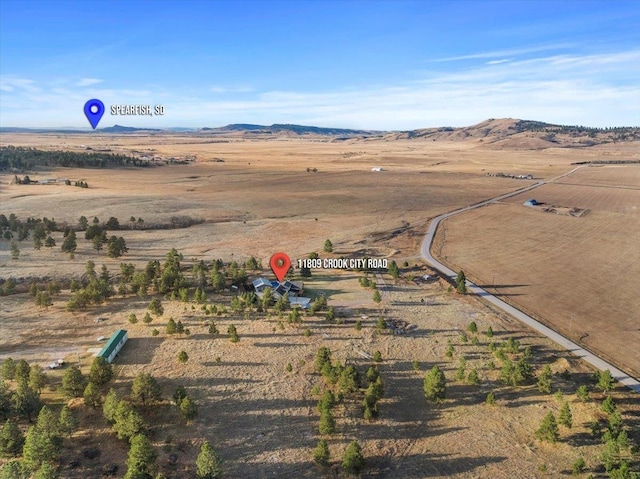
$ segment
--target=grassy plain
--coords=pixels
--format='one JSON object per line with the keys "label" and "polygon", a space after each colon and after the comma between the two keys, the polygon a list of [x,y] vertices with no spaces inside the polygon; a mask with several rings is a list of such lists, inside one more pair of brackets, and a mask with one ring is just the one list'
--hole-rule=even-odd
{"label": "grassy plain", "polygon": [[[22,358],[44,365],[62,356],[87,370],[97,338],[124,327],[132,337],[117,360],[115,388],[128,395],[132,378],[141,371],[157,377],[166,401],[144,415],[154,425],[150,436],[159,454],[158,467],[169,477],[192,478],[199,444],[208,438],[224,459],[225,477],[341,477],[340,458],[349,440],[359,440],[367,460],[366,477],[486,477],[509,478],[554,477],[566,473],[577,456],[585,457],[589,470],[598,471],[599,439],[591,439],[587,423],[603,415],[595,401],[583,405],[573,394],[578,385],[588,382],[591,370],[574,357],[477,300],[448,293],[443,283],[415,284],[406,278],[428,272],[417,257],[422,235],[431,216],[524,186],[530,181],[485,176],[499,171],[548,178],[570,170],[572,162],[602,158],[628,158],[636,154],[630,146],[612,145],[581,150],[553,149],[539,151],[491,149],[476,142],[291,139],[242,140],[231,136],[226,140],[180,135],[3,135],[0,143],[81,150],[88,146],[123,152],[135,150],[166,157],[197,157],[190,165],[109,170],[63,169],[34,172],[33,177],[61,177],[88,181],[88,190],[67,186],[11,185],[12,174],[0,175],[0,208],[4,214],[53,218],[74,225],[79,216],[118,217],[123,225],[131,215],[152,223],[185,214],[205,221],[199,225],[175,230],[121,230],[131,252],[116,261],[96,252],[80,233],[74,260],[59,250],[63,233],[54,233],[58,247],[36,251],[29,240],[20,243],[20,260],[10,260],[7,240],[0,240],[0,269],[2,278],[80,277],[89,258],[118,275],[120,261],[133,262],[139,268],[175,247],[184,254],[186,264],[217,259],[245,261],[252,254],[266,265],[272,252],[284,249],[294,260],[320,248],[327,237],[334,242],[335,254],[359,252],[410,262],[411,268],[396,284],[386,275],[382,305],[373,304],[371,291],[361,288],[354,273],[324,272],[306,283],[310,294],[325,292],[345,322],[331,325],[318,317],[305,317],[303,327],[279,326],[280,317],[229,314],[214,318],[222,336],[210,338],[197,305],[164,300],[165,314],[148,325],[127,323],[130,311],[142,317],[150,298],[118,297],[85,312],[69,313],[64,307],[70,293],[66,288],[49,309],[37,309],[26,291],[1,298],[0,357]],[[333,465],[325,470],[312,465],[312,450],[318,441],[316,398],[311,389],[322,381],[313,371],[314,355],[322,345],[331,348],[335,358],[356,365],[362,374],[372,363],[366,356],[379,349],[384,359],[379,368],[386,387],[377,422],[363,421],[360,398],[336,407],[337,433],[328,439]],[[515,388],[501,384],[484,333],[490,325],[496,333],[495,342],[512,337],[533,348],[535,370],[548,363],[556,373],[553,386],[564,391],[574,413],[574,428],[561,430],[562,442],[553,446],[535,441],[534,433],[546,411],[558,412],[561,402],[529,385]],[[617,189],[613,198],[587,200],[575,205],[593,210],[584,218],[560,217],[524,209],[519,199],[458,217],[459,221],[500,208],[531,219],[551,243],[560,230],[575,263],[585,264],[572,251],[582,248],[582,258],[593,253],[585,230],[562,229],[598,217],[598,208],[607,211],[602,223],[586,229],[592,232],[628,221],[615,229],[615,250],[628,243],[624,230],[637,215],[620,210],[634,191]],[[80,461],[77,469],[62,463],[61,475],[70,478],[98,477],[103,464],[115,463],[124,472],[127,444],[116,440],[99,413],[86,409],[78,399],[72,403],[82,425],[62,451],[64,457]],[[473,222],[452,239],[453,222],[447,222],[444,256],[452,264],[484,238],[512,235],[514,242],[533,229],[526,221],[512,228],[502,221]],[[421,387],[425,370],[438,363],[449,379],[447,399],[441,406],[426,402]],[[177,385],[184,385],[201,408],[196,421],[186,426],[169,399]],[[375,334],[373,326],[378,316],[418,325],[415,332],[404,335]],[[640,406],[634,395],[620,389],[613,393],[626,421],[636,428]],[[629,301],[629,288],[617,280],[616,287],[603,288],[601,283],[586,283],[592,295],[607,291],[612,305]],[[460,356],[477,369],[482,383],[477,387],[454,379]],[[168,318],[181,319],[192,333],[189,337],[168,337],[163,331]],[[551,297],[544,297],[545,307],[568,300],[566,283],[557,281]],[[460,333],[473,320],[479,325],[478,344],[462,341]],[[470,275],[487,274],[483,266],[475,267],[479,254],[460,260]],[[509,248],[496,244],[493,264],[509,264]],[[241,341],[233,345],[225,333],[228,324],[236,324]],[[102,450],[99,459],[86,459],[81,452],[88,446]],[[210,295],[211,302],[229,304],[232,294]],[[510,292],[522,279],[515,277],[498,290]],[[544,271],[553,271],[541,252],[536,264]],[[181,349],[189,353],[188,364],[179,364],[175,358]],[[496,393],[497,406],[482,404],[489,391]],[[453,358],[445,357],[448,340],[455,346]],[[607,316],[619,329],[627,326],[615,316]],[[54,387],[61,371],[47,372]],[[538,291],[528,288],[533,306]],[[572,373],[568,380],[558,375],[566,369]],[[357,319],[364,321],[362,331],[354,328]],[[382,166],[387,172],[371,172],[373,166]],[[163,332],[155,338],[150,335],[154,327]],[[552,219],[565,223],[541,226]],[[45,393],[56,398],[55,387]]]}
{"label": "grassy plain", "polygon": [[[638,324],[640,307],[640,262],[637,254],[640,241],[640,166],[603,166],[584,168],[561,180],[496,204],[449,219],[444,223],[438,239],[439,255],[452,265],[464,268],[469,277],[573,339],[602,354],[636,377],[640,376],[640,356],[632,345],[640,343]],[[523,206],[523,202],[532,197],[543,204],[590,209],[589,214],[580,218],[544,212]]]}

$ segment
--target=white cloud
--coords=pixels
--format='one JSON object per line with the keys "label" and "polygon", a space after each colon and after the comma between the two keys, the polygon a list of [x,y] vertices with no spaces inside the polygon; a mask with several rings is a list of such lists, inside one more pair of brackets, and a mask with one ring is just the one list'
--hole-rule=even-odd
{"label": "white cloud", "polygon": [[498,57],[517,56],[532,53],[547,51],[566,49],[573,47],[574,45],[567,43],[558,43],[560,44],[540,45],[540,46],[512,49],[494,51],[480,52],[471,54],[448,57],[436,59],[432,59],[433,62],[450,62],[468,60],[493,58]]}
{"label": "white cloud", "polygon": [[510,59],[501,59],[499,60],[495,60],[489,61],[484,64],[488,65],[496,65],[509,62],[512,60]]}
{"label": "white cloud", "polygon": [[472,68],[456,69],[447,72],[423,71],[421,80],[380,87],[371,86],[323,92],[285,91],[249,92],[241,97],[223,94],[246,87],[209,86],[202,90],[104,89],[94,86],[81,91],[50,84],[40,90],[29,80],[2,81],[3,91],[0,110],[3,126],[34,126],[87,125],[82,108],[88,97],[100,98],[108,106],[114,104],[164,104],[167,113],[161,117],[119,117],[105,113],[100,126],[110,126],[116,123],[133,126],[159,127],[178,126],[218,126],[230,123],[296,123],[369,129],[409,129],[433,126],[460,126],[472,124],[488,118],[512,117],[558,123],[597,126],[640,125],[640,86],[636,80],[640,71],[640,49],[610,54],[588,55],[552,55],[516,61],[492,61]]}
{"label": "white cloud", "polygon": [[76,83],[76,86],[80,87],[84,87],[93,85],[104,82],[100,79],[90,78],[83,78]]}
{"label": "white cloud", "polygon": [[214,86],[210,88],[210,92],[217,94],[236,93],[246,93],[254,91],[251,87],[245,86],[224,87],[222,86]]}
{"label": "white cloud", "polygon": [[39,88],[35,86],[35,81],[30,79],[21,78],[13,76],[0,75],[0,90],[4,91],[11,92],[15,90],[19,91],[21,90],[29,92],[35,92],[39,91]]}

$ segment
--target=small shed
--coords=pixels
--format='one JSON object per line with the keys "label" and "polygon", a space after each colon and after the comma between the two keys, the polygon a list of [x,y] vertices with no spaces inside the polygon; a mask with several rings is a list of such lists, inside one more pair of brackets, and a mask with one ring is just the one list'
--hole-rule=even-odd
{"label": "small shed", "polygon": [[539,205],[539,202],[535,199],[530,199],[523,203],[524,206],[535,206]]}
{"label": "small shed", "polygon": [[376,172],[381,172],[385,170],[381,167],[373,167],[371,170],[371,171]]}
{"label": "small shed", "polygon": [[127,331],[122,329],[116,331],[105,345],[100,351],[97,355],[97,357],[104,357],[108,363],[112,363],[113,360],[122,348],[126,342],[128,338]]}

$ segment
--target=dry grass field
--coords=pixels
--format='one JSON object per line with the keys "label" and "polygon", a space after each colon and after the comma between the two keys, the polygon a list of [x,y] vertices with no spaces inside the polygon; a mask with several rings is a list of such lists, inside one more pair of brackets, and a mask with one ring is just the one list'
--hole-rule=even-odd
{"label": "dry grass field", "polygon": [[[47,311],[35,315],[27,295],[16,295],[3,307],[9,324],[23,318],[22,326],[9,330],[3,325],[2,337],[6,338],[21,330],[35,339],[28,344],[38,347],[38,353],[24,354],[13,348],[10,354],[44,364],[64,354],[69,362],[87,368],[92,356],[84,351],[97,345],[95,337],[126,327],[131,338],[117,359],[115,387],[123,396],[129,395],[131,380],[140,372],[150,373],[159,380],[165,401],[144,414],[154,425],[150,436],[159,453],[158,467],[170,478],[193,477],[193,466],[201,440],[212,440],[225,463],[225,477],[343,477],[338,463],[348,442],[357,438],[367,459],[366,477],[491,477],[506,478],[557,477],[567,471],[577,456],[585,457],[589,469],[597,470],[600,445],[590,438],[588,423],[601,415],[597,402],[583,403],[573,395],[578,384],[587,383],[592,371],[569,353],[558,351],[552,342],[531,333],[515,321],[496,314],[476,300],[446,293],[442,284],[417,285],[403,281],[388,286],[380,307],[373,304],[370,291],[359,287],[351,272],[307,281],[310,292],[325,292],[342,317],[343,324],[330,324],[317,317],[307,317],[300,328],[280,324],[277,315],[246,320],[243,315],[227,314],[213,318],[222,334],[214,339],[208,335],[199,310],[176,301],[164,301],[165,314],[149,324],[129,324],[126,318],[131,311],[142,317],[148,301],[137,298],[115,299],[85,315],[63,311],[67,293],[63,293]],[[369,423],[361,418],[360,399],[350,399],[336,409],[337,431],[329,440],[333,466],[325,470],[312,464],[311,453],[318,439],[317,395],[312,388],[323,383],[313,366],[316,352],[322,346],[330,347],[336,360],[356,366],[362,375],[373,362],[361,355],[381,351],[383,360],[379,365],[385,388],[379,419]],[[533,348],[536,370],[549,363],[555,373],[571,370],[571,380],[555,377],[553,388],[563,390],[575,416],[573,429],[561,428],[562,443],[553,446],[538,442],[532,436],[546,411],[558,412],[561,402],[550,395],[540,394],[534,386],[515,388],[501,385],[488,348],[489,341],[501,342],[510,336]],[[116,441],[100,414],[71,401],[82,425],[63,451],[66,464],[75,459],[81,466],[72,469],[63,464],[61,475],[67,479],[97,477],[105,464],[117,464],[120,472],[125,470],[126,442]],[[449,398],[441,406],[425,401],[422,391],[423,372],[437,364],[446,372]],[[200,406],[200,416],[187,426],[169,399],[177,385],[183,385]],[[418,330],[401,336],[375,333],[375,320],[379,315],[416,324]],[[613,394],[628,421],[640,414],[640,406],[631,394],[621,389]],[[454,379],[461,356],[467,358],[467,372],[476,367],[481,377],[479,387]],[[193,332],[189,337],[168,337],[163,330],[168,317],[179,319]],[[477,344],[462,341],[461,333],[472,320],[478,325]],[[241,341],[233,345],[224,332],[229,324],[236,324]],[[90,460],[82,456],[87,447],[101,450],[100,458]],[[180,349],[189,352],[189,363],[181,365],[175,360]],[[495,392],[498,404],[489,407],[483,403],[487,392]],[[58,381],[63,371],[47,372],[52,384]],[[215,302],[229,303],[230,294],[213,296]],[[444,355],[449,341],[455,346],[453,358]],[[496,334],[491,340],[483,334],[491,326]],[[355,330],[355,321],[364,317],[362,331]],[[149,334],[154,327],[163,331],[157,338]],[[418,361],[420,370],[413,370],[412,361]],[[312,332],[308,338],[302,333],[306,327]],[[286,364],[291,363],[294,370],[286,372]]]}
{"label": "dry grass field", "polygon": [[[557,183],[547,185],[497,204],[452,218],[444,223],[439,240],[446,239],[438,252],[448,263],[465,269],[471,278],[575,340],[610,359],[636,377],[640,376],[640,354],[635,346],[640,342],[640,265],[638,254],[640,239],[640,166],[611,166],[581,169]],[[547,213],[522,206],[523,202],[532,197],[545,204],[590,209],[586,216],[578,218]]]}
{"label": "dry grass field", "polygon": [[[180,135],[3,135],[0,144],[81,151],[88,145],[120,152],[140,151],[162,157],[197,158],[190,164],[148,168],[96,169],[57,169],[33,172],[32,178],[61,177],[88,181],[89,188],[10,184],[14,174],[0,174],[0,212],[22,218],[46,216],[75,226],[79,217],[119,218],[124,226],[131,215],[151,223],[186,215],[204,221],[188,228],[118,231],[131,251],[117,260],[96,252],[80,232],[74,259],[61,251],[62,232],[53,232],[57,247],[34,250],[31,240],[20,241],[20,258],[12,261],[7,240],[0,240],[0,279],[19,278],[18,293],[0,298],[0,358],[22,358],[43,366],[61,357],[87,371],[100,336],[108,336],[119,327],[129,330],[130,339],[115,362],[117,375],[112,385],[126,397],[139,372],[151,373],[161,385],[164,401],[142,413],[152,426],[149,435],[159,455],[157,468],[170,478],[195,478],[194,464],[201,442],[209,439],[224,461],[224,478],[345,477],[339,463],[349,441],[359,440],[368,464],[362,477],[549,478],[568,474],[576,457],[584,457],[589,471],[600,475],[600,439],[590,437],[589,422],[604,418],[599,406],[603,396],[592,391],[590,403],[577,400],[575,389],[590,382],[592,370],[581,361],[476,299],[448,293],[446,283],[414,283],[410,278],[430,272],[419,258],[419,246],[430,217],[527,185],[531,182],[485,175],[500,172],[549,178],[570,170],[572,161],[635,157],[637,150],[627,145],[607,145],[588,149],[502,150],[475,142],[453,142],[271,138],[260,140]],[[523,294],[507,298],[540,315],[575,314],[570,335],[576,337],[580,323],[599,314],[583,342],[599,350],[614,338],[619,347],[632,336],[633,314],[637,309],[638,264],[629,261],[638,238],[637,190],[633,189],[638,166],[619,176],[604,168],[581,168],[580,173],[534,191],[539,201],[591,209],[584,218],[558,216],[524,208],[520,197],[446,221],[441,255],[452,265],[462,264],[472,278],[488,285],[495,270],[498,293]],[[334,243],[334,254],[367,254],[410,263],[396,283],[386,274],[376,278],[383,292],[380,306],[372,301],[372,291],[358,285],[359,273],[331,271],[317,272],[304,284],[309,295],[325,294],[341,320],[338,324],[326,322],[322,316],[305,316],[301,327],[293,327],[275,313],[225,313],[213,318],[222,335],[210,337],[199,305],[163,299],[165,313],[148,324],[128,324],[129,313],[143,317],[150,298],[114,296],[101,305],[74,313],[64,310],[71,293],[66,286],[48,309],[36,308],[26,289],[30,278],[80,278],[89,259],[116,276],[123,260],[142,268],[150,259],[162,260],[172,247],[183,253],[185,267],[202,260],[244,261],[253,254],[266,266],[273,252],[283,249],[295,260],[320,249],[328,237]],[[326,469],[313,464],[312,452],[319,438],[316,386],[323,380],[313,369],[317,350],[329,346],[335,359],[355,366],[362,376],[373,362],[366,356],[381,351],[380,369],[385,391],[377,421],[362,420],[362,391],[335,408],[337,431],[328,438],[332,464]],[[511,337],[532,348],[534,371],[549,363],[554,373],[553,390],[560,389],[572,407],[574,427],[560,428],[561,442],[552,446],[534,439],[534,433],[547,411],[558,412],[562,401],[537,391],[535,381],[520,387],[505,386],[499,379],[500,365],[488,348]],[[60,475],[67,479],[100,477],[103,465],[115,464],[123,477],[128,445],[117,440],[100,413],[70,400],[81,426],[63,448]],[[446,372],[448,398],[440,405],[426,401],[421,385],[426,370],[437,364]],[[635,395],[619,387],[612,393],[628,427],[637,431],[640,405]],[[169,398],[180,384],[199,405],[199,417],[187,425]],[[416,325],[418,329],[405,335],[377,334],[374,324],[379,316]],[[461,356],[480,374],[477,387],[454,377]],[[64,401],[55,390],[64,371],[47,371],[51,384],[42,397],[56,408]],[[163,331],[170,316],[191,330],[189,337],[169,336]],[[209,294],[208,301],[229,306],[234,293]],[[225,331],[232,322],[238,329],[240,343],[231,343]],[[464,341],[461,333],[474,320],[480,331]],[[94,460],[83,457],[85,448],[98,448],[102,454]],[[496,392],[497,405],[483,404],[488,392]],[[188,351],[189,361],[181,365],[176,358],[180,350]],[[630,352],[622,365],[638,371]],[[541,245],[522,237],[523,232],[535,233]],[[484,244],[485,238],[507,238],[498,245]],[[450,341],[455,351],[451,359],[444,355]],[[549,290],[537,285],[542,277],[549,279]],[[490,326],[496,334],[492,340],[484,334]],[[633,275],[623,282],[622,271]],[[387,171],[371,172],[376,165]]]}

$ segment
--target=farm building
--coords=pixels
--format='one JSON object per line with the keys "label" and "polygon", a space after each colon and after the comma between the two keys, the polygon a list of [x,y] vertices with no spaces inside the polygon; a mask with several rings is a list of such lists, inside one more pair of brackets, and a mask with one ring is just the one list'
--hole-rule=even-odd
{"label": "farm building", "polygon": [[381,167],[373,167],[371,170],[371,171],[376,172],[381,172],[385,170]]}
{"label": "farm building", "polygon": [[286,280],[282,282],[275,281],[271,281],[265,278],[258,278],[252,282],[258,297],[261,298],[265,289],[268,287],[272,290],[274,299],[278,300],[288,292],[289,295],[290,306],[299,306],[306,309],[309,305],[312,299],[299,296],[303,290],[303,283]]}
{"label": "farm building", "polygon": [[524,206],[535,206],[539,205],[539,201],[538,203],[536,199],[530,199],[523,203]]}
{"label": "farm building", "polygon": [[128,335],[126,330],[117,330],[97,355],[97,357],[104,357],[108,363],[112,363],[113,360],[122,348],[128,339]]}

